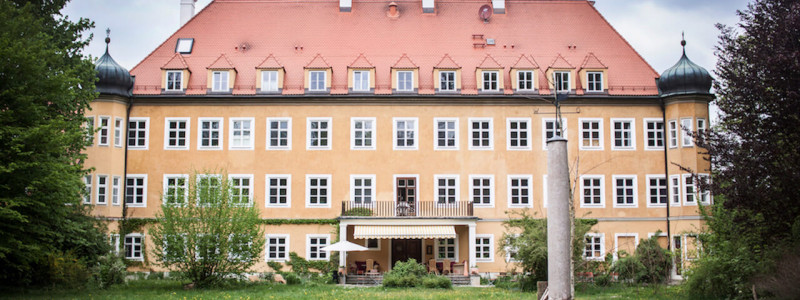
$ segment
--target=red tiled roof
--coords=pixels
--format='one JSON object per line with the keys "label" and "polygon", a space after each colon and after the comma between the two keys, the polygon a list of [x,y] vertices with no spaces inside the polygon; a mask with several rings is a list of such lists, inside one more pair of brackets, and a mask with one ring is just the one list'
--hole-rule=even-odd
{"label": "red tiled roof", "polygon": [[504,67],[498,63],[490,54],[487,54],[483,61],[479,64],[477,68],[488,69],[501,69]]}
{"label": "red tiled roof", "polygon": [[278,69],[283,68],[283,65],[275,58],[273,54],[270,53],[261,63],[256,66],[256,68],[269,69]]}
{"label": "red tiled roof", "polygon": [[574,69],[574,65],[573,67],[560,53],[558,55],[549,66],[549,68],[554,69]]}
{"label": "red tiled roof", "polygon": [[221,54],[212,64],[207,67],[207,69],[234,69],[234,67],[232,63],[226,58],[225,54]]}
{"label": "red tiled roof", "polygon": [[[256,66],[275,63],[268,57],[281,58],[279,65],[285,69],[285,94],[300,94],[304,83],[303,68],[331,68],[334,72],[332,78],[332,91],[347,90],[346,69],[354,62],[353,57],[361,53],[376,70],[376,86],[391,86],[390,68],[400,66],[419,67],[419,94],[433,93],[432,68],[462,68],[462,89],[465,94],[477,89],[474,70],[486,61],[487,54],[499,65],[508,68],[522,63],[553,62],[547,67],[561,67],[564,61],[571,68],[575,67],[568,62],[584,62],[591,51],[606,66],[610,95],[658,95],[654,79],[659,76],[610,25],[588,1],[542,0],[506,1],[506,14],[494,14],[486,24],[476,16],[478,9],[485,3],[465,0],[436,1],[436,14],[423,14],[421,1],[397,1],[398,9],[402,14],[397,18],[387,18],[388,4],[383,2],[354,0],[352,12],[339,12],[338,1],[214,0],[130,71],[136,78],[134,94],[152,94],[161,90],[161,68],[204,70],[223,55],[238,71],[234,90],[255,85]],[[178,38],[195,38],[192,54],[175,55],[175,44]],[[207,76],[189,75],[187,94],[195,92],[191,87],[206,87]],[[474,34],[493,39],[495,44],[474,48]],[[236,45],[249,44],[247,51],[236,51]],[[206,89],[196,88],[197,93],[205,93]],[[510,87],[510,78],[506,78],[505,86]],[[544,83],[540,90],[547,91]]]}
{"label": "red tiled roof", "polygon": [[517,62],[512,65],[512,68],[521,69],[534,69],[539,68],[538,64],[531,58],[523,54],[522,53],[517,61]]}
{"label": "red tiled roof", "polygon": [[369,68],[374,68],[375,66],[371,63],[369,61],[366,57],[365,58],[362,52],[353,62],[348,65],[348,67],[353,68],[360,68],[364,69]]}
{"label": "red tiled roof", "polygon": [[405,69],[411,69],[418,68],[418,67],[404,52],[402,55],[394,65],[392,65],[392,68]]}
{"label": "red tiled roof", "polygon": [[602,63],[591,51],[586,57],[581,66],[581,69],[607,69],[607,66]]}

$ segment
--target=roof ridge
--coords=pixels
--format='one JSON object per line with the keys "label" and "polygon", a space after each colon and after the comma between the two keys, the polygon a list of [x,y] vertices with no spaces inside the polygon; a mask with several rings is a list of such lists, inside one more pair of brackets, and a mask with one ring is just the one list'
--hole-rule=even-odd
{"label": "roof ridge", "polygon": [[[283,68],[283,66],[271,52],[262,62],[258,64],[255,68]],[[274,64],[269,64],[270,62],[274,62]]]}
{"label": "roof ridge", "polygon": [[524,54],[521,54],[517,61],[512,65],[512,68],[539,68],[538,64],[533,57],[529,57]]}
{"label": "roof ridge", "polygon": [[448,53],[445,53],[441,60],[434,67],[435,70],[436,68],[443,69],[458,69],[462,67],[456,63],[449,55]]}
{"label": "roof ridge", "polygon": [[609,68],[598,59],[593,52],[589,52],[585,58],[581,66],[581,69],[590,68],[601,69],[605,69]]}
{"label": "roof ridge", "polygon": [[[349,68],[375,68],[375,66],[365,57],[363,53],[360,53],[355,60],[348,65]],[[367,64],[361,66],[365,61],[366,63]]]}
{"label": "roof ridge", "polygon": [[[392,66],[392,68],[419,68],[419,66],[412,61],[407,55],[406,53],[403,53],[399,59]],[[411,66],[405,65],[401,65],[401,62],[407,62]]]}
{"label": "roof ridge", "polygon": [[218,58],[207,67],[207,69],[235,69],[235,68],[232,63],[223,52]]}
{"label": "roof ridge", "polygon": [[492,54],[486,54],[486,55],[483,60],[477,67],[478,68],[495,68],[500,69],[505,68],[497,62],[491,55]]}
{"label": "roof ridge", "polygon": [[572,69],[576,68],[566,60],[561,54],[562,53],[558,53],[557,57],[555,58],[548,68]]}
{"label": "roof ridge", "polygon": [[[331,68],[331,67],[320,53],[317,53],[314,57],[304,68]],[[321,65],[320,63],[321,60]]]}
{"label": "roof ridge", "polygon": [[[181,54],[179,53],[175,53],[165,64],[161,66],[161,69],[189,69],[188,65]],[[176,65],[177,66],[172,66],[172,65]]]}

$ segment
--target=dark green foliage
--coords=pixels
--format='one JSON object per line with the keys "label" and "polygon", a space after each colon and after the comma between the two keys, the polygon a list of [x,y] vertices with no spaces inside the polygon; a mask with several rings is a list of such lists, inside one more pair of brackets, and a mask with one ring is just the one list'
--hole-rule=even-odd
{"label": "dark green foliage", "polygon": [[625,257],[622,257],[617,260],[612,267],[611,271],[618,274],[618,279],[623,282],[627,282],[632,283],[642,276],[645,271],[644,265],[639,261],[637,257],[633,256],[629,256]]}
{"label": "dark green foliage", "polygon": [[[164,201],[164,203],[183,203],[164,205],[156,216],[157,220],[149,230],[149,234],[154,242],[151,253],[156,259],[156,264],[172,270],[180,271],[198,287],[212,286],[222,283],[224,278],[240,277],[262,258],[264,243],[263,229],[259,223],[259,209],[253,206],[234,203],[234,192],[226,176],[209,174],[191,175],[188,181],[188,197],[174,201]],[[195,180],[199,175],[201,180]]]}
{"label": "dark green foliage", "polygon": [[90,273],[85,262],[79,258],[74,253],[68,252],[64,253],[60,252],[51,252],[47,257],[48,264],[45,269],[36,272],[48,272],[41,278],[45,278],[48,282],[54,286],[69,288],[82,288],[90,277]]}
{"label": "dark green foliage", "polygon": [[283,264],[282,264],[279,262],[272,261],[268,261],[267,264],[269,267],[277,273],[280,273],[282,268],[283,268]]}
{"label": "dark green foliage", "polygon": [[294,273],[285,273],[287,274],[283,275],[287,285],[291,285],[302,284],[302,280],[301,277]]}
{"label": "dark green foliage", "polygon": [[452,289],[452,281],[448,278],[444,276],[429,275],[422,278],[422,285],[427,288],[433,288]]}
{"label": "dark green foliage", "polygon": [[397,262],[392,270],[384,274],[383,283],[384,287],[414,287],[422,285],[422,279],[427,273],[426,267],[420,264],[413,258],[403,262],[401,261]]}
{"label": "dark green foliage", "polygon": [[151,272],[147,275],[146,279],[149,280],[162,280],[165,278],[165,274],[162,272]]}
{"label": "dark green foliage", "polygon": [[608,273],[604,273],[602,274],[596,275],[593,277],[594,283],[595,285],[600,286],[609,286],[611,283],[611,277]]}
{"label": "dark green foliage", "polygon": [[289,253],[290,260],[286,264],[292,267],[292,272],[302,277],[308,277],[314,275],[318,273],[327,274],[336,269],[336,265],[330,260],[309,261],[304,258],[299,256],[294,251]]}
{"label": "dark green foliage", "polygon": [[641,263],[644,268],[643,271],[636,280],[637,282],[652,283],[663,283],[667,280],[670,268],[670,254],[668,250],[662,248],[658,243],[658,237],[660,234],[660,230],[654,235],[647,239],[642,239],[639,243],[636,249],[635,254],[636,259]]}
{"label": "dark green foliage", "polygon": [[81,152],[87,145],[83,114],[96,95],[94,91],[95,72],[92,62],[80,52],[89,41],[83,34],[94,25],[88,20],[68,21],[60,16],[59,12],[67,0],[38,1],[0,0],[0,103],[0,285],[13,286],[29,284],[48,284],[48,276],[59,272],[46,269],[53,266],[48,258],[64,257],[64,253],[70,253],[89,265],[109,249],[98,223],[88,215],[87,210],[80,202],[84,187],[81,178],[85,173],[82,162],[85,157]]}
{"label": "dark green foliage", "polygon": [[698,139],[698,145],[707,149],[714,168],[711,190],[716,200],[706,219],[710,235],[700,235],[703,250],[689,279],[689,291],[699,296],[737,298],[750,298],[757,277],[776,273],[776,260],[785,254],[797,251],[799,239],[792,229],[800,225],[800,206],[798,202],[797,188],[800,176],[800,73],[800,2],[793,0],[754,0],[745,11],[739,11],[740,21],[738,28],[717,25],[721,29],[715,87],[718,97],[716,103],[721,112],[719,125],[711,134]]}
{"label": "dark green foliage", "polygon": [[97,262],[91,269],[91,275],[90,286],[102,289],[108,288],[116,284],[123,284],[126,273],[126,266],[119,256],[110,253],[99,257]]}
{"label": "dark green foliage", "polygon": [[501,276],[497,278],[496,278],[494,282],[494,286],[498,288],[505,289],[518,289],[519,287],[519,282],[514,280],[511,276]]}
{"label": "dark green foliage", "polygon": [[360,207],[358,208],[353,208],[348,210],[343,213],[343,216],[371,216],[372,214],[372,210],[368,208]]}

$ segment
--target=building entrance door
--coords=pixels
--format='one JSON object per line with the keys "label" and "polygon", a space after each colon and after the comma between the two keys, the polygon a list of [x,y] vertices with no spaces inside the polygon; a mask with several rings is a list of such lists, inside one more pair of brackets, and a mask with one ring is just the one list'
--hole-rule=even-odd
{"label": "building entrance door", "polygon": [[402,177],[404,178],[397,178],[396,187],[397,185],[397,193],[396,214],[399,216],[416,216],[417,209],[416,200],[416,179],[412,177],[410,178]]}
{"label": "building entrance door", "polygon": [[422,262],[422,239],[392,239],[391,261],[392,269],[397,261],[406,261],[411,258],[413,258],[418,262]]}

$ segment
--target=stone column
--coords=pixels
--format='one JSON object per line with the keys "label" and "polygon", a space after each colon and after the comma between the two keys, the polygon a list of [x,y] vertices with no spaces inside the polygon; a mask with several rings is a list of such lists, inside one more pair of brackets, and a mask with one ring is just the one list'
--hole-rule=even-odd
{"label": "stone column", "polygon": [[473,223],[468,225],[468,235],[469,255],[467,263],[468,264],[463,267],[468,271],[471,266],[476,264],[475,238],[476,232],[476,224]]}
{"label": "stone column", "polygon": [[570,235],[571,225],[569,210],[570,193],[568,160],[567,155],[567,140],[557,136],[547,141],[548,203],[547,223],[548,269],[548,291],[550,300],[572,299]]}
{"label": "stone column", "polygon": [[[347,239],[347,224],[343,223],[340,223],[339,238],[340,241],[346,241]],[[345,267],[346,265],[346,252],[340,250],[339,255],[339,266],[341,267]]]}

